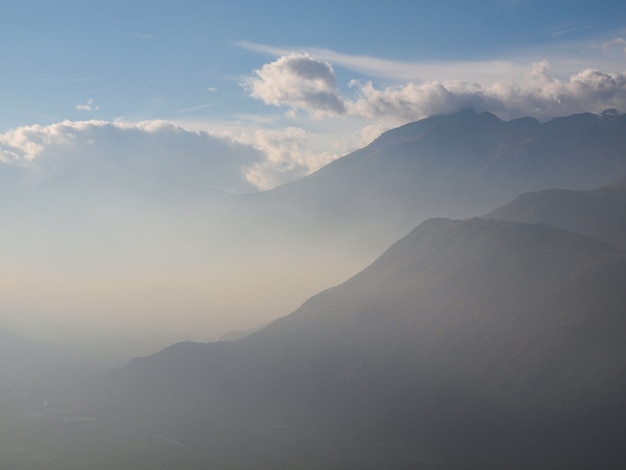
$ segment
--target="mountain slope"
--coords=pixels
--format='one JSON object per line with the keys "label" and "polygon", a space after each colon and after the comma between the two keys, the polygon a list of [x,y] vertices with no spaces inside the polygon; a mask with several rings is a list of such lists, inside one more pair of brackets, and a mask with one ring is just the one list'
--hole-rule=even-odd
{"label": "mountain slope", "polygon": [[488,213],[486,217],[522,222],[547,224],[576,232],[604,241],[622,249],[626,249],[626,182],[623,178],[611,184],[598,189],[583,191],[556,189],[524,194],[503,206]]}
{"label": "mountain slope", "polygon": [[[329,461],[354,463],[353,440],[371,452],[367,461],[375,467],[383,462],[394,468],[415,468],[415,455],[429,456],[424,468],[492,467],[517,465],[536,468],[567,468],[599,462],[605,469],[623,462],[619,444],[626,434],[622,421],[626,388],[625,304],[626,255],[607,245],[558,228],[490,219],[451,220],[435,219],[425,222],[393,246],[371,266],[343,284],[314,296],[294,313],[239,341],[208,344],[180,343],[153,356],[132,361],[127,367],[100,378],[85,400],[94,409],[146,423],[190,445],[223,440],[247,452],[240,433],[251,433],[267,447],[289,452],[307,445],[317,454],[332,453]],[[274,433],[287,425],[292,440],[287,444]]]}
{"label": "mountain slope", "polygon": [[354,232],[348,229],[367,231],[367,235],[358,237],[363,244],[369,239],[379,251],[426,218],[437,216],[452,217],[470,217],[505,203],[523,192],[553,188],[590,189],[607,183],[617,174],[626,174],[626,116],[610,110],[599,115],[588,113],[559,118],[543,123],[530,118],[503,121],[489,113],[478,114],[470,110],[454,114],[430,117],[386,132],[368,146],[335,161],[309,176],[264,193],[247,196],[264,216],[271,216],[273,210],[278,210],[277,223],[285,219],[309,228],[321,222],[333,228],[335,236],[343,230],[348,230],[354,240]]}
{"label": "mountain slope", "polygon": [[[490,114],[467,111],[445,116],[435,116],[387,132],[370,145],[340,159],[308,177],[268,192],[238,196],[194,185],[180,194],[159,174],[162,185],[150,183],[149,171],[137,181],[116,165],[132,164],[125,158],[114,158],[104,165],[120,178],[102,178],[94,173],[97,185],[87,188],[77,182],[45,178],[8,191],[2,210],[4,225],[0,238],[0,254],[7,292],[0,300],[1,316],[25,333],[37,327],[48,342],[64,341],[64,346],[109,363],[158,350],[177,338],[208,340],[231,330],[245,330],[293,310],[308,297],[364,268],[381,252],[423,220],[432,216],[465,217],[481,214],[525,191],[554,187],[575,189],[596,187],[626,171],[626,116],[613,113],[573,115],[544,123],[528,118],[505,122]],[[27,295],[33,283],[41,286],[36,296]],[[146,329],[143,318],[162,318]],[[84,327],[77,328],[87,311],[92,313]],[[20,310],[33,312],[32,318],[19,314]],[[121,342],[116,328],[125,330]],[[84,170],[90,175],[95,169],[87,165]],[[46,317],[55,317],[51,329]]]}

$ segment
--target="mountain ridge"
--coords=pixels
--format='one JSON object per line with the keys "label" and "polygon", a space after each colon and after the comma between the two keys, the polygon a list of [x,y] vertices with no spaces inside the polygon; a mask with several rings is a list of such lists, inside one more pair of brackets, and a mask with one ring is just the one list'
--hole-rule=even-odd
{"label": "mountain ridge", "polygon": [[[626,278],[626,255],[607,244],[551,226],[476,218],[462,221],[435,219],[423,223],[360,273],[344,283],[312,297],[295,312],[242,339],[230,342],[202,344],[180,343],[150,357],[136,360],[111,376],[117,388],[98,383],[109,413],[116,408],[131,417],[161,409],[178,410],[179,416],[202,416],[215,423],[263,429],[279,424],[290,426],[296,436],[304,425],[321,432],[333,427],[340,441],[352,435],[371,443],[371,439],[403,439],[407,448],[426,447],[428,451],[444,455],[440,463],[467,458],[491,440],[503,442],[512,449],[510,454],[475,458],[477,462],[505,462],[547,438],[559,441],[554,449],[542,449],[538,455],[524,457],[529,463],[571,461],[562,454],[572,440],[607,452],[605,462],[616,458],[615,449],[598,441],[599,426],[607,426],[618,436],[626,435],[612,414],[624,409],[623,397],[626,383],[617,372],[626,364],[622,336],[626,298],[621,281]],[[179,429],[171,415],[163,429]],[[511,435],[511,422],[520,429]],[[582,458],[574,449],[571,458]]]}
{"label": "mountain ridge", "polygon": [[[367,229],[379,251],[410,230],[418,223],[431,217],[465,218],[480,214],[509,201],[521,193],[558,187],[573,189],[591,189],[608,183],[617,174],[626,174],[626,115],[609,112],[599,114],[585,113],[557,118],[541,123],[531,118],[523,118],[505,121],[490,113],[477,113],[469,109],[454,114],[432,116],[385,132],[367,146],[335,160],[312,174],[269,191],[246,197],[280,208],[278,220],[286,218],[298,221],[302,216],[328,224],[336,235],[352,226],[354,230]],[[371,227],[370,218],[380,220],[381,224]]]}
{"label": "mountain ridge", "polygon": [[626,178],[620,178],[600,188],[589,190],[580,190],[554,189],[522,194],[510,202],[488,213],[484,217],[489,217],[521,222],[548,224],[598,239],[622,249],[626,249],[626,218],[618,216],[626,213]]}
{"label": "mountain ridge", "polygon": [[[469,112],[430,118],[384,134],[379,142],[335,162],[306,179],[260,195],[241,197],[260,212],[233,229],[238,241],[269,239],[278,246],[291,235],[280,230],[293,224],[301,240],[316,242],[321,255],[329,257],[378,237],[377,244],[411,224],[411,229],[358,274],[309,298],[299,308],[242,339],[209,343],[180,342],[149,356],[133,359],[125,366],[99,375],[49,402],[76,415],[83,413],[104,429],[140,429],[124,436],[163,436],[201,461],[210,453],[244,454],[250,460],[240,468],[256,468],[250,462],[263,455],[272,462],[268,467],[316,459],[320,468],[416,468],[493,468],[511,467],[512,461],[521,468],[621,468],[624,461],[621,445],[626,433],[621,417],[626,414],[625,290],[626,253],[614,243],[625,231],[608,232],[607,225],[584,222],[586,211],[597,217],[593,201],[620,200],[622,182],[594,190],[550,190],[520,198],[531,216],[474,217],[462,220],[439,217],[425,220],[415,227],[414,221],[439,210],[464,213],[517,189],[580,180],[583,187],[616,172],[626,160],[626,119],[618,113],[576,115],[542,124],[526,119],[505,122],[492,115]],[[545,195],[556,198],[582,227],[539,216]],[[237,230],[267,216],[276,218],[282,238],[272,239],[272,232]],[[625,220],[621,204],[603,204],[602,221]],[[596,156],[587,151],[605,139]],[[326,232],[302,229],[326,224]],[[494,210],[512,213],[511,205]],[[598,232],[584,232],[591,224]],[[263,265],[266,277],[272,266]]]}

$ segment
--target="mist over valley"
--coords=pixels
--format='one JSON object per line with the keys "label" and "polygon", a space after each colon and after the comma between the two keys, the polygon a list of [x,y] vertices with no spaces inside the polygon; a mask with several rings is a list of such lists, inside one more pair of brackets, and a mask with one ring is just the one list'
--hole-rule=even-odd
{"label": "mist over valley", "polygon": [[626,116],[626,6],[623,2],[445,1],[430,3],[401,0],[384,4],[373,0],[303,3],[232,1],[41,2],[5,1],[0,8],[0,48],[3,52],[0,130],[0,468],[9,470],[266,469],[621,469],[626,467]]}

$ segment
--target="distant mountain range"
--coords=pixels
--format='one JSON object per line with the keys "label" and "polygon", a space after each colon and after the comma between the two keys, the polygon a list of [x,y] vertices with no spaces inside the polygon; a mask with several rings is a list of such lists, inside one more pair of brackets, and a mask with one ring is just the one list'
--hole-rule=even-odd
{"label": "distant mountain range", "polygon": [[503,121],[493,114],[467,110],[455,114],[434,116],[386,132],[369,145],[333,162],[311,175],[266,192],[244,196],[267,218],[277,209],[276,222],[286,221],[299,227],[314,224],[330,227],[335,237],[347,230],[354,239],[354,230],[366,230],[358,237],[360,244],[369,239],[377,243],[377,249],[382,250],[417,224],[430,217],[469,217],[483,213],[509,201],[524,192],[555,188],[592,189],[608,183],[618,175],[626,174],[626,115],[610,109],[598,115],[587,113],[559,118],[543,123],[531,118]]}
{"label": "distant mountain range", "polygon": [[[315,246],[321,260],[360,245],[374,248],[407,233],[364,270],[339,285],[316,294],[295,311],[240,339],[210,343],[179,342],[153,355],[132,360],[127,366],[100,374],[49,399],[49,406],[64,419],[33,426],[34,448],[60,467],[97,468],[84,453],[95,442],[108,451],[96,450],[101,468],[258,468],[381,468],[400,469],[515,468],[556,469],[625,467],[626,403],[626,272],[625,180],[605,185],[626,170],[626,116],[612,111],[559,118],[543,124],[528,118],[505,122],[490,114],[469,111],[447,116],[436,116],[387,132],[367,147],[336,161],[310,176],[268,192],[243,196],[229,208],[238,213],[239,243],[279,233],[290,243]],[[480,215],[525,191],[532,191],[482,217],[454,220],[430,217]],[[39,444],[43,428],[59,438],[55,444]],[[117,450],[132,447],[132,457],[122,458]]]}
{"label": "distant mountain range", "polygon": [[[76,351],[92,348],[91,355],[105,364],[129,358],[132,350],[147,354],[167,345],[171,341],[188,337],[200,340],[219,337],[227,330],[248,330],[289,312],[314,293],[343,281],[372,262],[383,250],[429,217],[465,218],[483,214],[525,192],[551,189],[592,190],[626,173],[626,116],[615,111],[568,116],[542,123],[530,118],[503,121],[492,114],[468,111],[430,117],[387,132],[366,147],[343,157],[313,174],[270,191],[241,195],[229,194],[203,186],[198,176],[189,191],[165,184],[167,172],[153,181],[150,171],[141,175],[138,192],[129,191],[139,183],[124,172],[125,157],[106,158],[106,166],[122,180],[99,177],[93,187],[80,177],[43,179],[41,183],[3,187],[1,272],[14,286],[0,301],[0,313],[25,333],[36,326],[53,341],[71,343]],[[99,292],[102,314],[97,315],[99,324],[77,328],[75,320],[92,308],[86,292],[93,288]],[[152,324],[148,332],[137,318],[144,314],[165,318],[167,326]],[[142,338],[121,348],[113,331],[119,324],[129,338]],[[42,287],[40,295],[21,298],[16,292],[27,292],[34,278]],[[34,313],[28,323],[13,307],[18,305]],[[116,293],[116,307],[104,308],[109,290]],[[55,326],[48,328],[46,318],[56,301]],[[55,279],[66,279],[56,291]],[[86,173],[100,174],[87,164]],[[99,287],[106,278],[108,289]],[[114,346],[119,354],[109,352]]]}
{"label": "distant mountain range", "polygon": [[576,232],[604,241],[622,249],[626,249],[626,178],[622,178],[606,186],[597,189],[586,191],[579,191],[560,189],[555,189],[523,194],[511,202],[487,214],[486,217],[490,217],[521,222],[538,223],[544,223]]}
{"label": "distant mountain range", "polygon": [[[424,222],[390,248],[368,268],[342,284],[312,297],[294,312],[241,340],[206,344],[181,342],[155,355],[131,361],[130,365],[100,377],[83,389],[83,402],[92,410],[142,423],[195,449],[235,446],[242,453],[259,451],[242,443],[250,439],[267,450],[294,459],[305,467],[311,454],[338,468],[509,468],[618,468],[626,462],[622,450],[626,429],[622,416],[626,416],[626,314],[626,252],[597,239],[545,224],[525,223],[489,218],[453,220],[438,218]],[[583,215],[604,190],[560,192],[560,201],[572,216]],[[526,213],[539,214],[550,191],[521,197]],[[621,206],[607,205],[605,219],[626,217]],[[514,202],[489,214],[511,214]],[[600,239],[620,238],[611,226],[611,236]],[[624,192],[624,188],[615,184],[611,191]]]}

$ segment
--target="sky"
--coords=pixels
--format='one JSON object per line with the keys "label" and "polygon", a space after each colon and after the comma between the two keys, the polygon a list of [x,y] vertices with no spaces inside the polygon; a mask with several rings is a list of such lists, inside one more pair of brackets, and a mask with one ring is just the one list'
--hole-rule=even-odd
{"label": "sky", "polygon": [[[451,112],[466,106],[493,112],[505,119],[529,114],[544,119],[575,112],[598,111],[612,107],[626,109],[626,4],[616,1],[536,1],[532,0],[450,1],[333,1],[299,2],[277,1],[110,1],[106,2],[7,0],[0,5],[0,47],[3,56],[0,129],[0,148],[42,145],[36,138],[63,121],[126,124],[165,120],[189,131],[203,131],[219,138],[227,137],[261,151],[260,160],[242,169],[245,181],[239,190],[266,189],[297,178],[372,140],[383,130],[433,114]],[[30,126],[44,126],[16,145],[15,131]]]}
{"label": "sky", "polygon": [[[234,221],[208,210],[216,193],[250,193],[275,187],[308,174],[348,152],[363,147],[387,129],[432,115],[472,108],[508,119],[529,115],[544,120],[557,116],[615,108],[626,113],[626,1],[491,0],[487,1],[352,0],[282,1],[109,0],[105,2],[58,0],[3,0],[0,5],[0,219],[4,225],[0,233],[0,327],[18,319],[49,333],[53,320],[96,324],[95,319],[110,318],[113,326],[132,318],[139,326],[184,317],[190,326],[178,329],[169,340],[205,337],[231,329],[251,327],[291,311],[313,293],[344,280],[367,263],[348,254],[329,269],[327,258],[293,252],[281,256],[230,243],[238,234],[219,228]],[[270,239],[262,246],[285,250],[284,244]]]}

